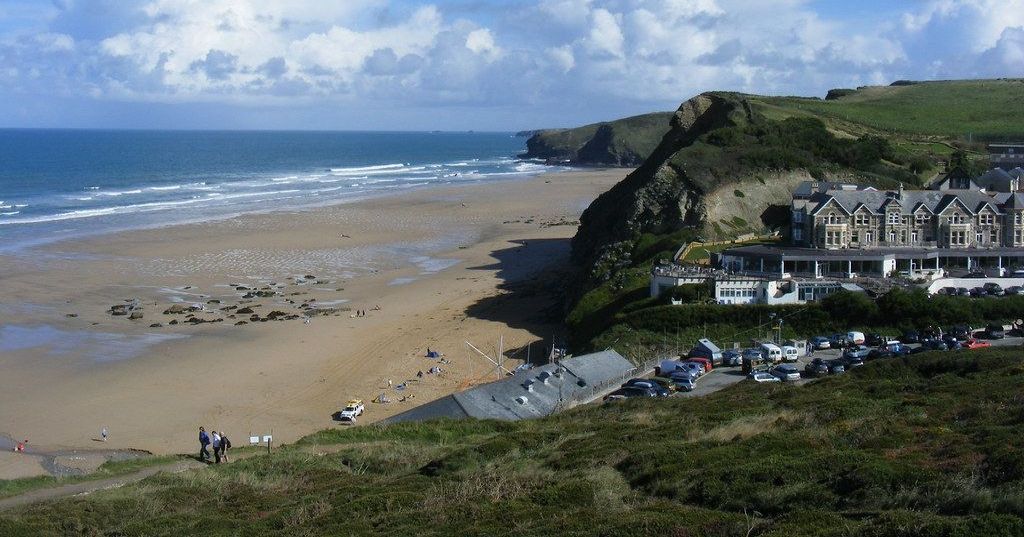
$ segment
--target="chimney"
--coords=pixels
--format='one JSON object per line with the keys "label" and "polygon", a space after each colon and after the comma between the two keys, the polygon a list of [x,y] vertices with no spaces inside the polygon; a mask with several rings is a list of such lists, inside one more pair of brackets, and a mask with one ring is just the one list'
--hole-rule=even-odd
{"label": "chimney", "polygon": [[903,197],[904,190],[904,186],[902,182],[900,182],[899,185],[897,196],[897,200],[898,200],[902,201]]}

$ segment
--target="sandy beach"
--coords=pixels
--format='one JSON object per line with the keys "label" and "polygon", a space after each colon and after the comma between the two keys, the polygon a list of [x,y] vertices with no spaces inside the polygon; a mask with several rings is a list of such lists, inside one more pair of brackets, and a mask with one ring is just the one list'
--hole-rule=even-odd
{"label": "sandy beach", "polygon": [[[273,434],[275,442],[290,442],[307,433],[339,425],[333,417],[348,399],[363,398],[368,408],[360,423],[369,423],[468,386],[496,378],[495,367],[470,349],[467,341],[494,357],[501,338],[510,368],[544,352],[561,330],[547,275],[564,268],[578,217],[592,199],[626,175],[627,169],[570,172],[497,182],[428,188],[321,208],[240,216],[229,220],[129,232],[55,244],[0,258],[0,435],[29,440],[32,446],[134,448],[160,453],[193,452],[197,426],[226,431],[239,446],[251,435]],[[143,316],[134,320],[109,313],[116,304]],[[0,472],[20,475],[29,471],[7,460]],[[427,348],[443,352],[446,364],[425,357]],[[385,405],[369,402],[383,392],[392,402]],[[102,426],[111,432],[105,445],[97,440]]]}

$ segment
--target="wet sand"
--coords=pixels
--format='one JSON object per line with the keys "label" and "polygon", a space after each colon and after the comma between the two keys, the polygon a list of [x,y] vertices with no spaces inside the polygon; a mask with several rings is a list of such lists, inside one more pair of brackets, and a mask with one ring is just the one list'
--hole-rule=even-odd
{"label": "wet sand", "polygon": [[[494,366],[468,348],[467,341],[494,357],[500,336],[512,367],[528,354],[543,355],[551,337],[559,335],[558,310],[544,276],[564,269],[577,218],[590,201],[626,175],[627,170],[592,170],[491,183],[429,188],[317,209],[242,216],[230,220],[130,232],[46,246],[20,255],[0,256],[0,369],[0,432],[45,446],[96,447],[100,428],[108,427],[111,439],[102,448],[137,448],[165,454],[197,450],[196,427],[227,431],[235,445],[244,445],[250,435],[273,434],[276,442],[289,442],[316,430],[340,426],[333,417],[349,398],[364,399],[368,411],[359,421],[366,424],[496,376]],[[116,304],[140,306],[141,319],[110,315],[109,309]],[[425,358],[427,347],[443,352],[448,364]],[[394,402],[385,405],[369,402],[383,392]],[[174,304],[197,311],[164,314]],[[433,365],[443,368],[441,374],[426,374]],[[236,313],[247,306],[253,313]]]}

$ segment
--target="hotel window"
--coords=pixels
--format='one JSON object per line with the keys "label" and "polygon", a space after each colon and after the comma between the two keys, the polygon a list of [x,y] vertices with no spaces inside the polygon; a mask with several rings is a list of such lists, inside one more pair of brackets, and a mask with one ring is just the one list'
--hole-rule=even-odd
{"label": "hotel window", "polygon": [[990,233],[990,242],[994,244],[998,243],[999,241],[999,234],[997,230],[992,230]]}
{"label": "hotel window", "polygon": [[966,245],[966,231],[951,231],[949,241],[950,245],[957,246],[961,246]]}
{"label": "hotel window", "polygon": [[833,213],[828,215],[828,224],[840,224],[845,222],[845,218],[838,214]]}
{"label": "hotel window", "polygon": [[888,236],[888,242],[893,243],[895,243],[896,239],[896,235],[895,231],[889,231]]}
{"label": "hotel window", "polygon": [[1024,230],[1016,229],[1014,232],[1014,245],[1021,245],[1024,241]]}
{"label": "hotel window", "polygon": [[887,222],[890,224],[896,224],[900,223],[901,219],[900,218],[900,214],[895,212],[889,212],[887,216]]}
{"label": "hotel window", "polygon": [[873,232],[869,231],[866,233],[865,242],[867,244],[871,244],[873,241]]}
{"label": "hotel window", "polygon": [[990,213],[987,213],[979,215],[979,225],[993,225],[993,215]]}
{"label": "hotel window", "polygon": [[851,242],[855,243],[859,243],[860,241],[860,232],[858,231],[853,231],[851,235]]}
{"label": "hotel window", "polygon": [[913,231],[911,236],[912,238],[912,242],[916,244],[918,242],[919,238],[919,235],[917,230]]}
{"label": "hotel window", "polygon": [[855,224],[858,226],[865,226],[869,225],[869,215],[861,213],[858,213],[855,217]]}
{"label": "hotel window", "polygon": [[930,217],[929,215],[920,213],[915,216],[915,223],[919,226],[923,226],[929,223]]}
{"label": "hotel window", "polygon": [[826,245],[831,246],[837,246],[841,245],[842,239],[842,233],[835,231],[830,231],[826,233]]}
{"label": "hotel window", "polygon": [[793,232],[793,239],[796,241],[802,241],[802,229],[794,229]]}
{"label": "hotel window", "polygon": [[975,243],[979,245],[983,243],[983,233],[981,232],[977,232],[976,235],[975,239]]}
{"label": "hotel window", "polygon": [[962,224],[966,222],[964,216],[958,213],[953,213],[949,218],[950,224]]}
{"label": "hotel window", "polygon": [[1014,224],[1019,226],[1022,222],[1022,214],[1021,212],[1018,212],[1014,213]]}

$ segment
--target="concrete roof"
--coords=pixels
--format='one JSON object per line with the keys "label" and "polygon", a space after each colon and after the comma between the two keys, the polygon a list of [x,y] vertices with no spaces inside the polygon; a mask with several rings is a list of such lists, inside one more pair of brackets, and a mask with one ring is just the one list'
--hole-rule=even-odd
{"label": "concrete roof", "polygon": [[616,381],[635,370],[635,366],[612,349],[601,352],[565,359],[555,364],[548,364],[521,371],[512,376],[439,399],[386,419],[383,423],[394,423],[408,421],[422,421],[441,418],[461,419],[469,417],[483,419],[513,420],[541,417],[555,412],[565,402],[574,401],[593,394],[595,387],[603,387],[610,381]]}

